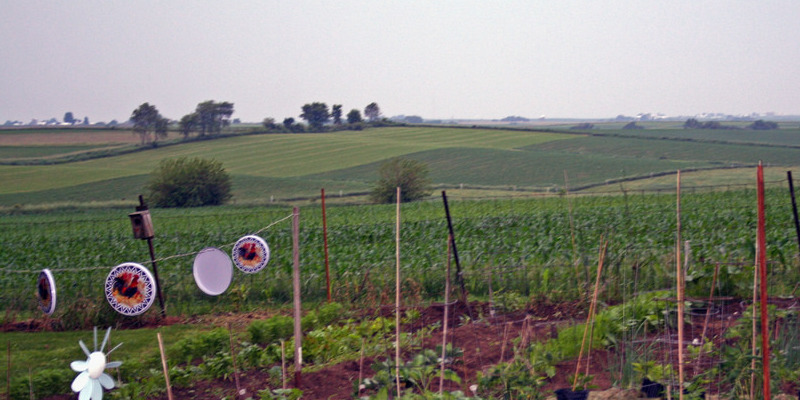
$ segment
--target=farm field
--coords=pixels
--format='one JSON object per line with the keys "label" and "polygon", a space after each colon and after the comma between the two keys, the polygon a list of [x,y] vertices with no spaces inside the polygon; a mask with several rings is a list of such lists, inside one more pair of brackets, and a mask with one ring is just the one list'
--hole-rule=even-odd
{"label": "farm field", "polygon": [[[114,377],[126,384],[106,394],[112,398],[167,399],[153,335],[159,330],[165,336],[172,380],[179,398],[215,399],[236,397],[237,385],[252,398],[291,398],[299,392],[281,392],[280,343],[291,353],[290,323],[292,258],[291,205],[300,206],[300,248],[304,339],[303,398],[386,398],[394,389],[395,206],[336,202],[370,189],[371,174],[385,157],[403,155],[428,162],[436,184],[447,190],[468,303],[457,301],[449,309],[451,352],[445,398],[546,398],[569,383],[575,368],[597,268],[602,256],[598,313],[592,332],[591,380],[600,390],[637,392],[642,378],[660,376],[662,382],[678,385],[665,371],[675,371],[674,281],[675,277],[675,168],[702,169],[683,173],[682,224],[690,314],[685,321],[687,342],[699,339],[702,346],[689,346],[691,391],[703,390],[714,396],[743,396],[749,389],[749,339],[756,216],[753,168],[719,169],[728,157],[748,165],[761,146],[748,153],[733,144],[697,151],[669,140],[600,138],[571,133],[400,127],[320,135],[250,135],[171,145],[129,154],[50,166],[0,166],[0,178],[19,186],[0,195],[0,204],[7,204],[0,219],[0,300],[4,308],[0,341],[8,342],[11,365],[10,397],[66,399],[75,373],[66,366],[83,357],[76,340],[91,341],[91,326],[114,327],[111,340],[126,342],[111,359],[125,361]],[[138,190],[146,183],[147,171],[135,173],[138,161],[151,165],[176,154],[219,155],[230,161],[236,194],[233,204],[208,208],[151,210],[156,233],[154,246],[167,307],[167,320],[159,321],[157,303],[141,317],[125,317],[112,311],[104,299],[102,283],[111,267],[130,260],[149,266],[147,244],[132,238],[129,218]],[[438,398],[437,347],[442,341],[443,306],[448,259],[447,224],[438,189],[428,200],[403,205],[400,231],[402,376],[407,398]],[[788,152],[767,171],[767,246],[772,344],[777,348],[773,366],[774,393],[796,393],[800,363],[796,290],[800,275],[800,263],[785,172],[793,168],[792,149],[770,148]],[[267,270],[247,275],[236,271],[228,291],[214,298],[199,291],[190,270],[196,252],[211,245],[229,253],[236,239],[254,232],[268,240],[272,256]],[[58,286],[59,304],[53,317],[43,316],[32,293],[40,269],[52,269]],[[327,218],[333,305],[327,305],[321,207],[317,199],[322,186],[330,197]],[[235,153],[260,147],[273,158],[247,154],[240,165]],[[55,365],[41,364],[43,342]],[[452,297],[463,293],[452,271]],[[311,162],[294,160],[306,153],[318,154]],[[563,191],[565,170],[569,177],[570,196]],[[281,162],[295,165],[297,176],[282,167]],[[642,142],[664,145],[656,152]]]}
{"label": "farm field", "polygon": [[[68,160],[108,146],[119,146],[122,141],[136,139],[130,131],[70,131],[57,133],[17,130],[0,132],[4,144],[0,151],[0,207],[93,204],[132,204],[144,190],[148,175],[161,159],[182,156],[208,157],[220,160],[234,179],[234,204],[261,204],[319,197],[319,189],[325,187],[328,193],[354,197],[369,191],[379,164],[399,155],[428,163],[434,185],[441,188],[476,190],[488,192],[557,192],[565,187],[565,174],[573,192],[620,181],[635,181],[638,188],[647,188],[647,178],[682,169],[711,169],[754,164],[761,159],[765,164],[790,168],[800,161],[800,148],[794,148],[800,130],[790,128],[767,132],[733,131],[710,132],[699,130],[670,129],[656,125],[651,128],[634,131],[604,128],[588,133],[477,128],[426,127],[393,127],[319,134],[239,134],[211,140],[182,142],[171,139],[167,145],[92,159]],[[58,162],[53,165],[8,165],[23,155],[26,160]],[[31,142],[47,138],[70,139],[73,144],[59,143],[54,139],[35,146]],[[720,174],[709,172],[707,181]]]}

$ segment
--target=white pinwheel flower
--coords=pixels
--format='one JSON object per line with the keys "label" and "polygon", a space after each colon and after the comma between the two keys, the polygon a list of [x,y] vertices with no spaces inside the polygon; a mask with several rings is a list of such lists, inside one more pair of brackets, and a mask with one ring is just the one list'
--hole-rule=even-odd
{"label": "white pinwheel flower", "polygon": [[103,392],[102,388],[111,389],[115,386],[113,379],[109,375],[104,373],[105,367],[112,368],[119,367],[122,363],[121,361],[107,362],[106,357],[119,347],[122,343],[119,344],[106,354],[103,353],[110,334],[111,328],[109,327],[107,331],[100,350],[97,350],[97,329],[95,326],[94,331],[94,352],[90,352],[84,343],[79,340],[79,344],[81,348],[88,357],[86,361],[73,361],[70,365],[71,369],[79,373],[70,386],[73,392],[79,392],[79,400],[102,400]]}

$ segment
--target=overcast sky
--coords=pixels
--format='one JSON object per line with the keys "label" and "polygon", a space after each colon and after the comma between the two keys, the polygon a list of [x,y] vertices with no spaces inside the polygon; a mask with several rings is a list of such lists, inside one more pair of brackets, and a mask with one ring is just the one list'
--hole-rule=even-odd
{"label": "overcast sky", "polygon": [[424,0],[386,1],[146,1],[49,1],[7,0],[0,9],[0,121],[60,118],[69,110],[78,118],[89,117],[91,122],[128,119],[132,111],[145,101],[155,105],[166,118],[179,119],[205,100],[234,102],[234,117],[246,121],[299,116],[301,105],[317,101],[342,105],[345,113],[377,101],[384,115],[418,115],[424,118],[502,118],[506,116],[605,118],[644,112],[686,116],[706,112],[800,114],[800,1],[704,1],[700,0],[646,1],[555,0],[551,1]]}

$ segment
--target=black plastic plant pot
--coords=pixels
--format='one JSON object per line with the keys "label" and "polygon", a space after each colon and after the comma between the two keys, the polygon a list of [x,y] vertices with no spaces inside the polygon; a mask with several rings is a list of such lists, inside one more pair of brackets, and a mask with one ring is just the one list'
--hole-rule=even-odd
{"label": "black plastic plant pot", "polygon": [[647,378],[643,378],[642,382],[641,391],[644,394],[646,398],[658,398],[663,397],[665,388],[662,384],[652,381]]}
{"label": "black plastic plant pot", "polygon": [[555,391],[556,396],[558,400],[586,400],[588,397],[589,390],[581,390],[573,391],[567,388],[563,388]]}

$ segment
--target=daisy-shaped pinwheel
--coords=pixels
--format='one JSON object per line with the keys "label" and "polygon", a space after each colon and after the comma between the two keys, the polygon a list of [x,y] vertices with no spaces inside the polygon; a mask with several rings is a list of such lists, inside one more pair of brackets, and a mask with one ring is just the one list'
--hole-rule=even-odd
{"label": "daisy-shaped pinwheel", "polygon": [[103,388],[108,389],[112,389],[115,385],[113,380],[109,375],[104,373],[105,367],[112,368],[118,367],[123,363],[119,361],[106,362],[106,357],[119,347],[121,343],[105,354],[103,352],[108,341],[111,329],[109,326],[99,352],[97,349],[97,329],[95,326],[94,331],[94,352],[90,352],[84,343],[79,340],[79,344],[81,348],[88,357],[86,361],[73,361],[70,365],[71,369],[79,373],[72,383],[71,388],[74,392],[79,392],[79,400],[101,400],[103,395]]}

